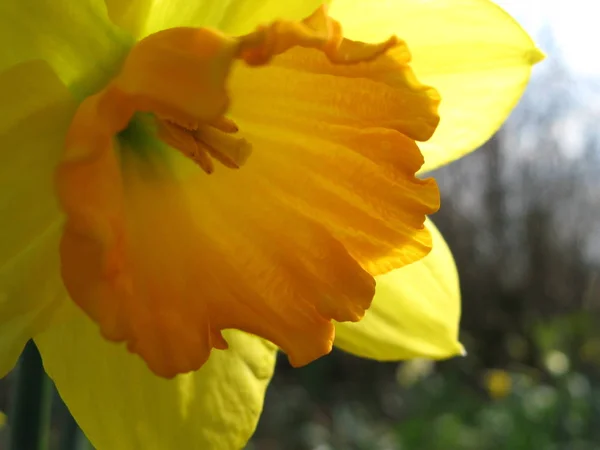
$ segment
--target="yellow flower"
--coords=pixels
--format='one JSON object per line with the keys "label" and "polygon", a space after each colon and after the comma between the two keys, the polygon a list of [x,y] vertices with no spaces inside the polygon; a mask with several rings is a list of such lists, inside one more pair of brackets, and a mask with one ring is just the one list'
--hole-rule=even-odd
{"label": "yellow flower", "polygon": [[[318,1],[237,0],[233,1],[85,0],[3,0],[0,9],[0,77],[0,142],[4,159],[0,175],[3,186],[0,292],[1,373],[11,369],[25,341],[34,336],[49,375],[92,443],[99,449],[241,448],[254,430],[275,361],[276,343],[297,366],[329,352],[335,331],[332,321],[359,321],[374,300],[363,322],[336,324],[338,346],[359,355],[385,360],[422,356],[442,358],[462,352],[457,335],[460,305],[457,279],[451,254],[433,225],[422,226],[426,215],[438,208],[435,182],[414,177],[473,150],[496,130],[520,96],[539,53],[527,35],[501,10],[484,0],[369,0],[334,0],[329,17]],[[417,147],[414,140],[428,140],[437,125],[438,92],[417,82],[409,61],[417,76],[440,91],[442,121],[432,140]]]}
{"label": "yellow flower", "polygon": [[500,399],[504,398],[510,394],[512,389],[512,379],[509,373],[503,370],[497,369],[487,371],[484,377],[484,385],[490,396],[494,399]]}

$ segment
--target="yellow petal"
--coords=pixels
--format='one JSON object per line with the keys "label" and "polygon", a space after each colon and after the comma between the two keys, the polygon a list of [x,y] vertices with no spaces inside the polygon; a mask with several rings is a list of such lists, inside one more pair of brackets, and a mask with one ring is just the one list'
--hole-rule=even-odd
{"label": "yellow petal", "polygon": [[0,74],[0,168],[0,185],[4,187],[0,201],[0,309],[0,377],[12,367],[24,344],[33,334],[55,318],[57,309],[66,295],[59,274],[58,244],[61,228],[61,216],[52,190],[54,169],[60,159],[64,139],[75,105],[69,93],[44,62],[36,61],[22,64]]}
{"label": "yellow petal", "polygon": [[48,62],[59,77],[76,96],[89,95],[97,90],[110,77],[129,48],[130,41],[127,36],[113,25],[108,18],[103,0],[1,0],[0,5],[0,40],[3,44],[0,48],[0,72],[20,62],[35,59],[42,59]]}
{"label": "yellow petal", "polygon": [[440,93],[442,100],[439,111],[441,119],[440,124],[432,139],[420,145],[426,162],[421,171],[429,171],[457,159],[481,145],[499,128],[520,98],[529,79],[531,66],[543,57],[527,33],[506,13],[491,1],[483,0],[372,0],[366,8],[364,0],[333,0],[331,15],[342,22],[348,37],[373,42],[392,33],[406,41],[413,56],[412,66],[420,80],[436,88]]}
{"label": "yellow petal", "polygon": [[257,337],[234,331],[225,333],[231,348],[226,351],[214,352],[207,363],[199,371],[182,375],[170,380],[160,378],[150,372],[142,360],[129,354],[124,347],[105,341],[98,333],[95,325],[78,310],[75,319],[60,326],[50,328],[36,338],[46,370],[78,423],[95,447],[101,450],[162,450],[171,449],[226,450],[242,448],[253,432],[261,412],[265,391],[274,369],[276,350],[274,346]]}
{"label": "yellow petal", "polygon": [[371,307],[360,323],[336,323],[336,339],[334,343],[337,347],[359,356],[378,360],[391,361],[422,357],[438,359],[454,356],[463,352],[462,347],[457,339],[460,314],[460,293],[457,273],[452,255],[442,236],[429,220],[426,224],[432,235],[433,245],[431,253],[422,260],[405,267],[377,277],[376,294]]}
{"label": "yellow petal", "polygon": [[135,38],[142,38],[148,35],[167,28],[187,26],[216,28],[227,33],[236,35],[246,33],[254,29],[259,25],[269,23],[277,19],[294,20],[299,20],[307,16],[324,2],[320,0],[291,0],[283,2],[279,0],[196,0],[192,1],[134,0],[106,0],[109,16],[118,25],[129,31]]}
{"label": "yellow petal", "polygon": [[131,33],[136,39],[140,39],[148,35],[167,28],[186,26],[201,27],[216,27],[233,2],[227,0],[217,1],[213,0],[175,1],[153,0],[105,0],[110,19],[116,24]]}
{"label": "yellow petal", "polygon": [[322,0],[292,0],[288,1],[274,0],[231,0],[230,5],[220,22],[218,28],[226,33],[235,35],[247,33],[259,26],[277,20],[285,20],[298,21],[308,16],[325,2]]}

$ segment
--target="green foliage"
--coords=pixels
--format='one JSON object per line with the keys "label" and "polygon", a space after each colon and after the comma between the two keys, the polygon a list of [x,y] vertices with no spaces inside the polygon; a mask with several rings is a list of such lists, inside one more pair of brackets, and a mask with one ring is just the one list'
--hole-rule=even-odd
{"label": "green foliage", "polygon": [[[412,412],[409,419],[397,425],[396,429],[399,449],[437,450],[457,449],[466,450],[525,450],[538,449],[551,450],[555,449],[590,450],[599,448],[600,432],[593,424],[600,424],[600,412],[598,405],[600,398],[600,385],[592,385],[591,380],[579,372],[570,372],[547,382],[542,382],[522,373],[510,373],[514,388],[505,398],[493,400],[483,394],[477,387],[471,386],[460,377],[438,374],[434,380],[424,380],[413,388],[411,406]],[[434,391],[429,388],[432,382],[440,387]]]}
{"label": "green foliage", "polygon": [[[522,334],[507,331],[498,342],[487,342],[479,338],[476,332],[466,333],[461,340],[467,344],[468,356],[441,363],[408,362],[399,366],[357,359],[339,352],[301,369],[287,370],[284,359],[267,398],[264,415],[250,450],[507,450],[600,450],[600,342],[595,314],[588,311],[529,321]],[[500,349],[497,355],[485,354],[488,348]]]}

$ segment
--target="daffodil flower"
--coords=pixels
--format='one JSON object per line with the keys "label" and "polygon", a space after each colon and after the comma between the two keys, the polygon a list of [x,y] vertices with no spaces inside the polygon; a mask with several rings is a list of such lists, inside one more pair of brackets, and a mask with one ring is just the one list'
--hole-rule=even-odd
{"label": "daffodil flower", "polygon": [[462,352],[457,335],[460,306],[457,277],[450,251],[426,216],[439,207],[436,183],[419,175],[472,151],[498,128],[521,94],[539,54],[529,37],[502,11],[485,0],[334,0],[329,9],[319,1],[232,0],[228,1],[92,0],[4,0],[0,5],[0,110],[2,242],[0,246],[0,369],[2,376],[12,367],[26,340],[35,338],[47,371],[81,427],[98,449],[242,448],[256,425],[278,347],[287,353],[292,365],[302,365],[330,351],[337,330],[336,345],[355,354],[381,360],[397,360],[418,356],[445,358]]}

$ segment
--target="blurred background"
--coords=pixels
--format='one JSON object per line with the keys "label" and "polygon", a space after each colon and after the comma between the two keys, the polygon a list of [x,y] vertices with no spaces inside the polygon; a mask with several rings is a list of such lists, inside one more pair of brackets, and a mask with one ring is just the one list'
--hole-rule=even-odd
{"label": "blurred background", "polygon": [[[463,297],[462,339],[469,356],[443,362],[416,360],[401,364],[366,361],[338,351],[303,368],[293,370],[282,356],[265,403],[265,410],[249,450],[600,450],[600,203],[600,59],[593,43],[600,42],[600,4],[595,1],[506,0],[498,2],[526,27],[549,57],[535,68],[533,78],[525,96],[504,127],[479,151],[433,174],[438,180],[442,194],[442,209],[433,218],[455,254]],[[54,407],[53,428],[77,430],[75,424],[59,401]],[[0,384],[0,411],[8,410],[7,380]],[[79,441],[81,450],[87,446],[81,434],[57,433]],[[55,438],[51,448],[72,448],[69,443]],[[0,413],[0,450],[4,438]]]}
{"label": "blurred background", "polygon": [[442,209],[433,217],[456,257],[463,297],[462,340],[469,356],[440,363],[422,360],[382,364],[353,357],[338,351],[302,369],[291,369],[283,356],[267,396],[265,411],[249,450],[600,450],[600,202],[600,59],[598,55],[600,3],[593,1],[507,0],[498,2],[524,25],[549,57],[536,67],[527,93],[504,127],[479,151],[434,173],[442,193]]}

